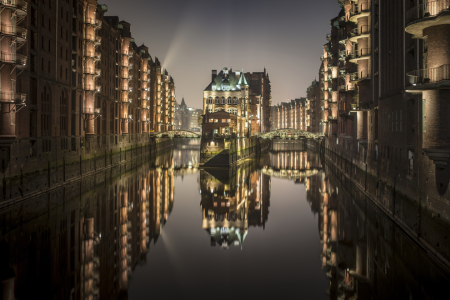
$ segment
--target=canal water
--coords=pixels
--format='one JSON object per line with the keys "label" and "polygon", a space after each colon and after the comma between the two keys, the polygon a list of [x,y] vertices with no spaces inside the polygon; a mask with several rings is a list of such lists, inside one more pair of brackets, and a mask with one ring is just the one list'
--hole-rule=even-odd
{"label": "canal water", "polygon": [[444,299],[449,280],[448,273],[421,249],[368,199],[316,153],[307,149],[291,151],[273,151],[257,159],[248,160],[233,169],[200,169],[198,165],[200,153],[197,145],[177,145],[174,149],[165,152],[150,163],[102,173],[3,208],[0,212],[0,274],[4,299],[8,294],[18,299],[40,298],[45,299],[147,299],[157,297],[172,299],[189,297],[223,299],[264,298],[274,297],[309,299]]}

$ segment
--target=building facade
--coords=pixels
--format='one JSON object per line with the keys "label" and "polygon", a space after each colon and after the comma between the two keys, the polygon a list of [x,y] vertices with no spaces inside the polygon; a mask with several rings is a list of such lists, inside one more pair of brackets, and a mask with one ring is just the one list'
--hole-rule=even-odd
{"label": "building facade", "polygon": [[[204,134],[219,134],[230,135],[234,134],[242,137],[249,133],[249,117],[250,113],[249,98],[250,93],[247,81],[243,73],[238,71],[234,72],[231,69],[223,68],[218,75],[216,70],[212,70],[212,81],[203,92],[203,115],[202,130]],[[233,123],[229,122],[221,122],[222,126],[217,126],[220,120],[233,120]],[[215,114],[220,112],[220,116]]]}
{"label": "building facade", "polygon": [[281,104],[277,105],[271,107],[272,130],[283,129],[288,129],[288,128],[307,131],[307,121],[306,116],[307,106],[307,102],[306,98],[299,98],[289,101],[291,102],[282,102]]}
{"label": "building facade", "polygon": [[[325,154],[366,191],[372,195],[375,202],[380,207],[415,240],[429,250],[438,253],[447,264],[450,259],[450,245],[444,233],[450,220],[450,194],[449,187],[450,134],[446,127],[444,115],[448,112],[448,105],[450,80],[448,31],[450,27],[448,0],[427,1],[338,0],[342,11],[330,21],[331,32],[326,36],[327,42],[323,47],[322,62],[319,71],[320,103],[319,126],[313,131],[325,134]],[[317,92],[313,94],[317,102]]]}
{"label": "building facade", "polygon": [[174,115],[175,87],[173,78],[169,76],[167,70],[162,69],[157,58],[153,60],[145,45],[137,46],[131,33],[130,24],[113,16],[105,16],[107,6],[98,4],[96,0],[78,1],[1,1],[2,27],[0,85],[1,90],[0,141],[2,168],[3,175],[14,176],[21,172],[25,174],[40,169],[50,161],[56,165],[74,160],[87,159],[91,156],[145,144],[148,140],[149,133],[171,129]]}

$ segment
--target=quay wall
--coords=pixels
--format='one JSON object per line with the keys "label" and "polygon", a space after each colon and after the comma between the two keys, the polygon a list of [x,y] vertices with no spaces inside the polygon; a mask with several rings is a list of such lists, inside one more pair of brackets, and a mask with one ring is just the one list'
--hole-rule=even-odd
{"label": "quay wall", "polygon": [[[429,256],[448,271],[450,271],[450,251],[449,230],[450,226],[448,216],[450,208],[443,197],[437,197],[433,191],[434,185],[424,181],[415,187],[404,183],[409,177],[400,175],[392,177],[383,176],[376,164],[369,162],[366,156],[357,154],[353,151],[343,151],[339,148],[330,147],[331,143],[323,141],[314,141],[310,140],[307,145],[323,154],[326,164],[342,178],[344,177],[358,188],[407,234],[413,240],[426,251]],[[417,179],[414,173],[411,178]],[[383,161],[383,165],[390,163]],[[389,169],[389,165],[383,167]],[[424,170],[429,169],[424,166]]]}
{"label": "quay wall", "polygon": [[9,204],[25,198],[35,196],[45,191],[83,178],[110,168],[120,166],[124,164],[130,164],[133,160],[137,163],[151,162],[155,157],[165,150],[172,147],[176,143],[173,139],[165,138],[154,138],[146,134],[139,138],[135,135],[125,138],[116,145],[91,144],[88,149],[83,147],[80,151],[73,151],[49,152],[36,158],[25,164],[20,164],[13,159],[11,160],[6,168],[2,169],[0,185],[0,207]]}

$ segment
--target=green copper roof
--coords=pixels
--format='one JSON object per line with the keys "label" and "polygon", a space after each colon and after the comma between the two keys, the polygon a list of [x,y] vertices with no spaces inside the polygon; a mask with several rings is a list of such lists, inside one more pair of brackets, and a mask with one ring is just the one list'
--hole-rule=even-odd
{"label": "green copper roof", "polygon": [[205,91],[217,90],[221,91],[224,87],[228,89],[233,91],[237,91],[241,90],[241,89],[238,82],[239,80],[235,72],[226,68],[222,69],[219,74],[218,73],[212,82],[205,88]]}
{"label": "green copper roof", "polygon": [[245,77],[243,72],[242,71],[241,76],[239,80],[238,85],[241,85],[248,86],[248,84]]}

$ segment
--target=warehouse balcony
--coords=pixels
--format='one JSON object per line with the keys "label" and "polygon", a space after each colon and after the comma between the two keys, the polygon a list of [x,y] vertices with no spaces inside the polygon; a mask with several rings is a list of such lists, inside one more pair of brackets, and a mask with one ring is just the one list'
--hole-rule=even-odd
{"label": "warehouse balcony", "polygon": [[417,70],[406,73],[406,84],[408,92],[420,92],[424,90],[429,90],[446,87],[445,88],[450,87],[450,65],[446,64],[439,67]]}
{"label": "warehouse balcony", "polygon": [[427,1],[426,3],[418,5],[408,10],[406,14],[406,26],[405,31],[413,35],[413,38],[423,38],[423,30],[429,27],[439,25],[450,24],[450,0],[438,0],[434,1]]}
{"label": "warehouse balcony", "polygon": [[360,26],[351,30],[350,32],[350,36],[349,40],[354,43],[357,42],[358,39],[365,38],[370,38],[371,28],[369,25],[363,25],[361,26]]}

